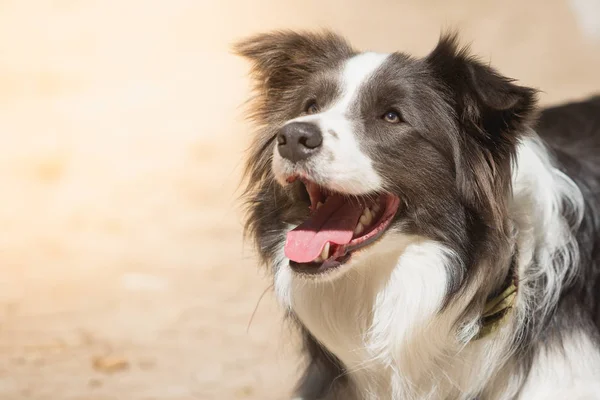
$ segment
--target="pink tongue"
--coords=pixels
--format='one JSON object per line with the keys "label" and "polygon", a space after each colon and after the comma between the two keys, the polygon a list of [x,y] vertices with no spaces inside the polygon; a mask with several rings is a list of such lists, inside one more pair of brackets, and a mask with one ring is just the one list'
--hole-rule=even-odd
{"label": "pink tongue", "polygon": [[347,201],[338,194],[327,198],[326,203],[305,222],[288,233],[284,249],[286,256],[291,260],[300,263],[311,262],[320,255],[327,241],[340,245],[348,244],[352,239],[353,232],[364,208],[355,201]]}

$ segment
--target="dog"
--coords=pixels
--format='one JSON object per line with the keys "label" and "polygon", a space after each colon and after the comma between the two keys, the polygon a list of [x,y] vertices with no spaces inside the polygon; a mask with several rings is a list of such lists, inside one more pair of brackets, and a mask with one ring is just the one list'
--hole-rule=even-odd
{"label": "dog", "polygon": [[272,272],[275,295],[301,334],[307,363],[292,397],[306,399],[600,399],[600,96],[541,110],[537,105],[537,90],[520,85],[473,57],[453,33],[442,34],[436,47],[422,59],[399,52],[387,54],[357,51],[342,37],[329,31],[309,32],[277,31],[253,36],[235,44],[235,52],[250,61],[254,93],[250,115],[256,126],[246,165],[247,234],[254,240],[261,260]]}

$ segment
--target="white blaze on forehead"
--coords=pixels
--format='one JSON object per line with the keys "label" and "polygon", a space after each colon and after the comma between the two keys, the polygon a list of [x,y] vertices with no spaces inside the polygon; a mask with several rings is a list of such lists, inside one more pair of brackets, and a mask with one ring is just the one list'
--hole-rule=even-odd
{"label": "white blaze on forehead", "polygon": [[335,103],[332,109],[337,110],[346,110],[351,105],[358,95],[359,89],[375,72],[385,61],[389,55],[380,53],[366,52],[353,57],[345,63],[342,73],[342,96],[339,101]]}
{"label": "white blaze on forehead", "polygon": [[332,155],[331,159],[324,171],[327,175],[324,180],[333,189],[346,193],[358,195],[381,190],[382,186],[382,179],[373,167],[373,162],[360,146],[359,119],[352,114],[353,106],[360,98],[360,90],[387,58],[388,54],[368,53],[363,53],[348,60],[343,67],[341,78],[341,96],[330,108],[321,114],[317,115],[317,120],[324,134],[323,153],[328,153]]}

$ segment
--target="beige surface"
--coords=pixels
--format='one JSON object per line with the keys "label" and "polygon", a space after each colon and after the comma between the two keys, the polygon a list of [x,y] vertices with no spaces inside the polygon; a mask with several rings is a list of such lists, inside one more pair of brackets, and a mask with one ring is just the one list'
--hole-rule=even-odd
{"label": "beige surface", "polygon": [[240,220],[235,194],[243,151],[249,136],[241,105],[247,93],[246,64],[227,53],[228,43],[249,33],[275,28],[304,28],[328,26],[346,34],[358,47],[384,50],[403,49],[422,56],[434,44],[441,27],[457,26],[476,51],[504,72],[544,91],[544,103],[583,96],[600,88],[600,43],[584,38],[568,5],[558,1],[463,2],[427,1],[402,4],[398,1],[185,1],[4,1],[0,5],[0,399],[94,400],[117,399],[285,399],[297,361],[271,293],[266,294],[248,332],[247,326],[258,299],[270,283],[255,266],[251,250],[242,248]]}

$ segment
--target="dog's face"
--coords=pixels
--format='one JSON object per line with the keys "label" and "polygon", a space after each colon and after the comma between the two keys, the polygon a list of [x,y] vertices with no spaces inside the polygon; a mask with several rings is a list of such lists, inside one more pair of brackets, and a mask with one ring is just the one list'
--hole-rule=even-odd
{"label": "dog's face", "polygon": [[248,164],[250,205],[249,225],[265,261],[271,261],[282,248],[292,270],[303,276],[327,276],[332,270],[341,271],[352,266],[353,260],[370,256],[380,238],[390,231],[422,236],[444,243],[463,257],[474,257],[473,241],[490,230],[505,231],[506,203],[510,188],[510,164],[519,133],[530,118],[535,104],[533,91],[517,86],[458,50],[453,37],[444,38],[432,53],[424,59],[415,59],[400,53],[385,54],[356,52],[341,38],[332,34],[300,34],[284,32],[257,36],[240,43],[236,50],[253,61],[257,95],[254,117],[262,127],[254,143]]}

